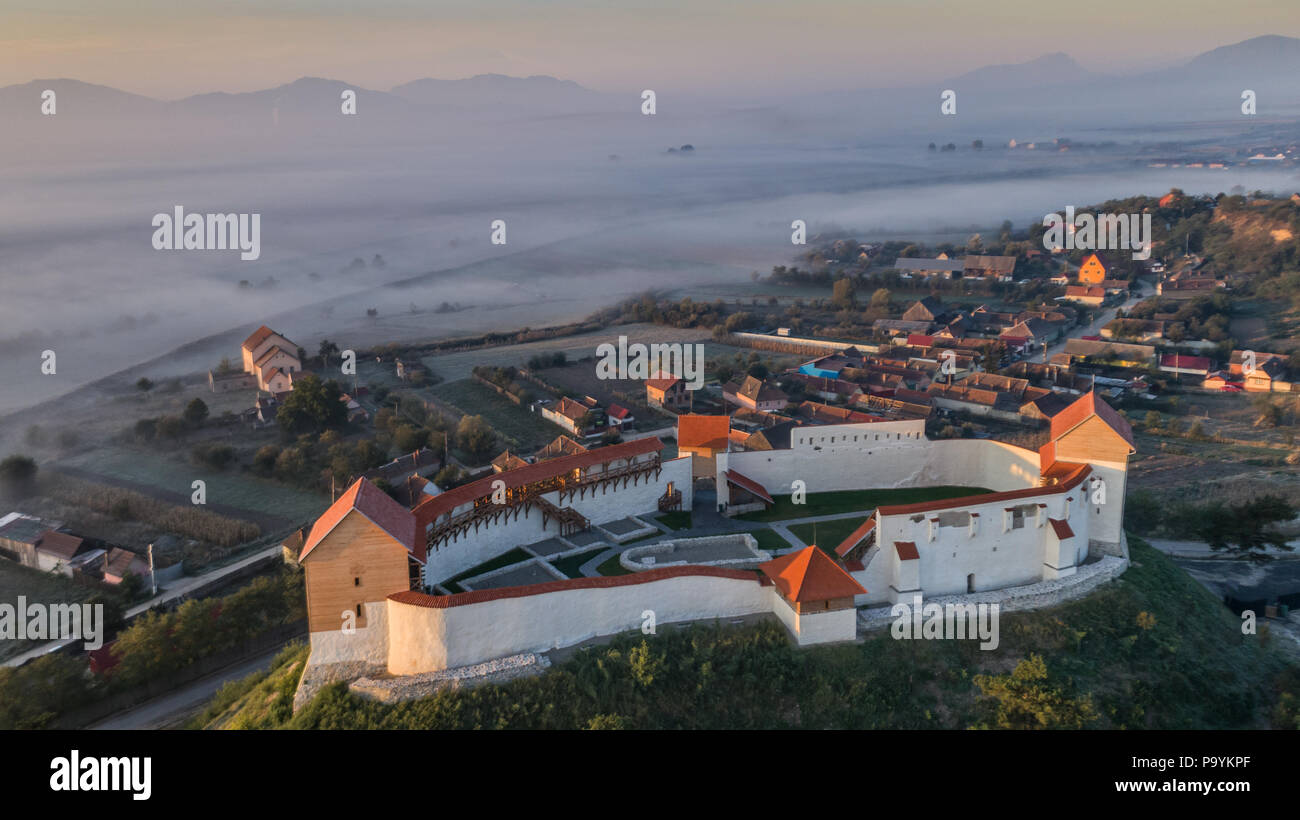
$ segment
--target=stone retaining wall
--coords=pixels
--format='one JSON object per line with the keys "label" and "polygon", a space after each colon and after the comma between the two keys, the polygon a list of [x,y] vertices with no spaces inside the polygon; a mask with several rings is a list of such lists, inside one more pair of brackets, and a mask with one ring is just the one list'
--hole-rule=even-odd
{"label": "stone retaining wall", "polygon": [[[998,604],[1000,612],[1030,611],[1050,607],[1085,596],[1101,584],[1119,577],[1128,567],[1129,559],[1113,556],[1107,556],[1096,562],[1082,566],[1072,575],[1057,579],[973,594],[947,595],[922,598],[926,604]],[[889,626],[895,618],[889,605],[858,611],[859,629],[872,630]]]}

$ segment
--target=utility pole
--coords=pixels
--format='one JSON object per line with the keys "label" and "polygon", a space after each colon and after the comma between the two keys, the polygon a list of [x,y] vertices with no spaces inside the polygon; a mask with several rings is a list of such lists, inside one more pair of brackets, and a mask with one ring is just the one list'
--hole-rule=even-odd
{"label": "utility pole", "polygon": [[151,542],[147,547],[147,553],[149,565],[151,581],[151,597],[156,596],[157,592],[156,572],[154,562],[153,545]]}

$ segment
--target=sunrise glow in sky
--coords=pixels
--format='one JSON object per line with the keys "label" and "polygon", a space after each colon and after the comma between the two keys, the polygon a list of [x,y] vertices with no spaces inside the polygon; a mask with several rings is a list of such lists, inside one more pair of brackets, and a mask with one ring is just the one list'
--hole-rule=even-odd
{"label": "sunrise glow in sky", "polygon": [[941,6],[934,0],[812,0],[788,3],[752,0],[356,0],[7,0],[0,8],[0,86],[47,78],[73,78],[167,99],[216,90],[248,92],[311,75],[339,79],[382,90],[419,77],[460,78],[480,73],[549,74],[607,92],[653,87],[703,95],[761,96],[766,93],[897,86],[946,78],[984,65],[1026,61],[1050,52],[1065,51],[1090,70],[1115,72],[1164,67],[1209,49],[1265,33],[1300,34],[1295,0],[1245,0],[1226,5],[1216,0],[1157,1],[1093,0],[1082,12],[1051,4],[989,0]]}

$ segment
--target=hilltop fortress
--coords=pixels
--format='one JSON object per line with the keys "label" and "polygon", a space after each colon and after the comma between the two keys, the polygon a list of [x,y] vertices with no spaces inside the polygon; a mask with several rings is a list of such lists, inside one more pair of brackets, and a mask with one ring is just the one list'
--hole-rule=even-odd
{"label": "hilltop fortress", "polygon": [[[983,593],[1051,581],[1065,583],[1086,564],[1112,556],[1127,565],[1127,548],[1122,529],[1127,461],[1135,451],[1128,421],[1090,392],[1051,419],[1049,442],[1037,452],[991,440],[928,440],[921,421],[880,421],[794,428],[787,449],[712,453],[663,458],[664,443],[654,437],[603,447],[511,469],[424,499],[408,510],[367,481],[358,480],[316,521],[298,556],[305,571],[311,648],[309,668],[334,667],[334,678],[380,673],[407,675],[454,669],[523,653],[545,651],[640,627],[650,615],[658,624],[774,613],[801,645],[855,638],[860,608],[926,597]],[[720,507],[766,506],[802,481],[808,493],[945,485],[986,488],[991,492],[906,505],[882,506],[830,552],[814,547],[788,551],[749,570],[696,565],[668,566],[621,576],[573,578],[444,594],[448,580],[522,545],[557,537],[561,540],[636,515],[692,507],[699,460],[709,459]]]}

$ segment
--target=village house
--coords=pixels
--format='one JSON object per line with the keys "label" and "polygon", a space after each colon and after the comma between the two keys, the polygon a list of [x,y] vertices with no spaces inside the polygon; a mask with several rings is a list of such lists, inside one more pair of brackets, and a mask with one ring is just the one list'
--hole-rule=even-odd
{"label": "village house", "polygon": [[864,394],[858,398],[856,404],[873,415],[895,421],[922,419],[928,418],[933,412],[932,398],[928,393],[903,389],[897,389],[889,396],[881,396]]}
{"label": "village house", "polygon": [[902,314],[901,319],[908,322],[925,322],[929,324],[940,323],[954,316],[945,309],[939,297],[931,295],[923,298],[915,302]]}
{"label": "village house", "polygon": [[1081,263],[1077,278],[1081,284],[1090,285],[1099,285],[1107,279],[1107,270],[1105,265],[1096,253],[1091,253]]}
{"label": "village house", "polygon": [[744,450],[774,450],[785,449],[790,446],[790,435],[793,430],[802,426],[801,422],[797,420],[785,420],[768,427],[760,429],[751,433],[744,443]]}
{"label": "village house", "polygon": [[1094,307],[1100,307],[1106,299],[1107,293],[1105,289],[1099,286],[1070,285],[1066,287],[1066,292],[1062,299],[1069,301]]}
{"label": "village house", "polygon": [[539,413],[546,419],[574,435],[582,437],[590,435],[595,427],[595,421],[594,408],[568,397],[563,397],[552,405],[539,405]]}
{"label": "village house", "polygon": [[634,430],[635,417],[628,408],[616,403],[611,403],[607,409],[606,413],[606,417],[610,426],[615,427],[624,432]]}
{"label": "village house", "polygon": [[536,452],[533,457],[533,462],[538,463],[557,458],[588,452],[588,448],[574,439],[561,435]]}
{"label": "village house", "polygon": [[722,386],[723,400],[749,409],[770,412],[780,411],[786,406],[788,398],[784,392],[774,385],[769,385],[754,376],[747,376],[739,383],[729,382]]}
{"label": "village house", "polygon": [[1161,371],[1179,375],[1185,375],[1205,377],[1209,375],[1213,365],[1209,358],[1182,354],[1165,354],[1160,357],[1159,367]]}
{"label": "village house", "polygon": [[301,371],[302,365],[298,353],[298,346],[263,324],[241,344],[243,370],[255,377],[258,389],[270,393],[281,393],[291,390],[293,372]]}
{"label": "village house", "polygon": [[1149,366],[1155,363],[1156,349],[1149,345],[1129,344],[1104,340],[1068,339],[1064,351],[1067,361],[1071,363],[1083,359],[1089,359],[1113,363],[1123,367],[1138,367]]}
{"label": "village house", "polygon": [[442,462],[435,451],[426,446],[416,451],[402,455],[385,464],[364,472],[361,477],[371,481],[383,480],[395,487],[402,483],[410,476],[417,475],[426,478],[433,476],[442,467]]}
{"label": "village house", "polygon": [[1292,390],[1292,383],[1287,380],[1286,358],[1280,354],[1256,351],[1253,352],[1254,366],[1249,368],[1246,365],[1247,359],[1244,351],[1234,350],[1230,357],[1228,370],[1229,374],[1239,379],[1244,390],[1251,392],[1288,392]]}
{"label": "village house", "polygon": [[1157,283],[1156,290],[1158,295],[1179,299],[1188,299],[1211,294],[1220,289],[1226,287],[1226,282],[1219,280],[1212,276],[1203,274],[1199,274],[1192,270],[1184,270],[1171,275]]}
{"label": "village house", "polygon": [[964,261],[959,259],[955,260],[951,259],[945,254],[941,254],[935,258],[910,258],[900,257],[895,260],[893,267],[901,272],[902,276],[909,279],[938,277],[944,279],[952,279],[966,268]]}
{"label": "village house", "polygon": [[134,552],[126,549],[114,547],[104,555],[103,574],[103,579],[107,584],[118,585],[125,581],[127,577],[132,575],[143,576],[149,574],[149,564],[145,558]]}
{"label": "village house", "polygon": [[683,379],[661,373],[650,379],[646,380],[645,386],[646,392],[646,400],[649,405],[675,411],[689,410],[692,405],[692,393]]}
{"label": "village house", "polygon": [[258,385],[256,374],[233,370],[227,371],[217,369],[208,371],[208,379],[210,391],[214,393],[218,393],[244,389],[255,389]]}
{"label": "village house", "polygon": [[928,334],[935,324],[929,321],[913,321],[901,319],[876,319],[872,325],[873,333],[883,336],[893,337],[906,336],[912,334]]}
{"label": "village house", "polygon": [[965,257],[963,275],[967,277],[993,279],[1000,282],[1009,282],[1013,280],[1017,257],[1008,256],[969,255]]}
{"label": "village house", "polygon": [[491,462],[491,466],[494,472],[499,473],[504,472],[526,466],[531,462],[512,453],[507,449],[495,457]]}

